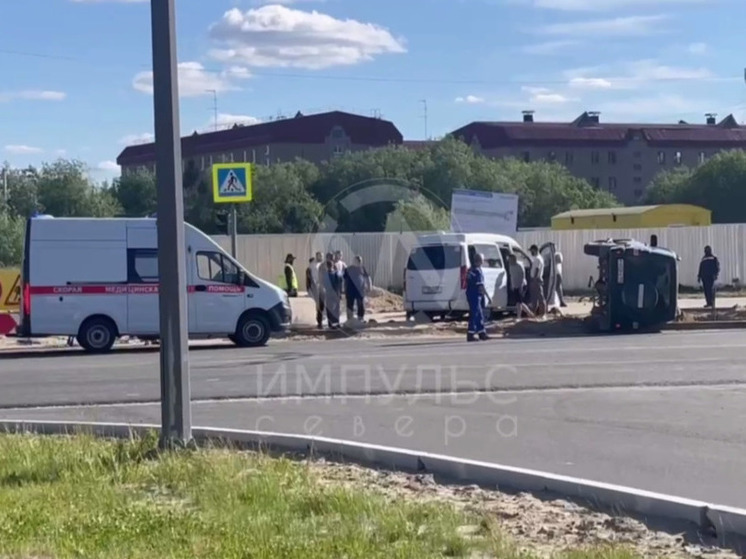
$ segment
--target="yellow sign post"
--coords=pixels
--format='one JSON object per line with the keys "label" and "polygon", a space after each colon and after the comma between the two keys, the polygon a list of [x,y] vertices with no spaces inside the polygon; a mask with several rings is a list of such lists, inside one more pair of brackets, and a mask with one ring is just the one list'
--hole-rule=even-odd
{"label": "yellow sign post", "polygon": [[17,269],[0,269],[0,312],[19,312],[20,308],[20,271]]}
{"label": "yellow sign post", "polygon": [[250,202],[253,197],[252,172],[252,165],[247,163],[226,163],[222,164],[214,164],[212,168],[213,198],[215,203],[232,203],[229,228],[231,237],[231,250],[233,258],[237,258],[237,217],[236,204]]}

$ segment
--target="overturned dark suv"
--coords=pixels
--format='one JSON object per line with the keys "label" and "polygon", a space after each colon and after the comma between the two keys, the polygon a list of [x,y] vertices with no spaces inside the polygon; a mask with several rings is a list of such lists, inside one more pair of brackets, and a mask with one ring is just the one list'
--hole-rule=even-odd
{"label": "overturned dark suv", "polygon": [[678,256],[673,251],[658,247],[654,237],[649,245],[630,239],[611,239],[591,242],[584,246],[584,254],[598,257],[598,277],[595,283],[597,298],[591,314],[591,325],[595,330],[603,332],[628,331],[656,331],[666,323],[675,319],[677,315],[678,285]]}

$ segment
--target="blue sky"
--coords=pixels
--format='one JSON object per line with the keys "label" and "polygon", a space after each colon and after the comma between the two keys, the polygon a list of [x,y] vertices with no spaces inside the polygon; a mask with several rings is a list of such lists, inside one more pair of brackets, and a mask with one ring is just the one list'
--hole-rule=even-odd
{"label": "blue sky", "polygon": [[[703,123],[705,112],[734,113],[741,122],[746,116],[746,86],[744,82],[746,1],[738,0],[365,0],[177,0],[182,133],[214,128],[214,98],[217,94],[218,126],[264,120],[272,116],[337,109],[371,115],[377,113],[395,122],[407,139],[440,136],[472,120],[515,120],[523,109],[536,110],[536,120],[570,120],[584,110],[599,110],[604,121],[675,122],[681,119]],[[0,159],[19,166],[49,161],[61,156],[85,160],[96,178],[110,178],[119,173],[113,162],[125,144],[151,139],[153,115],[150,85],[150,4],[148,0],[27,0],[4,2],[0,54],[3,76],[0,93]]]}

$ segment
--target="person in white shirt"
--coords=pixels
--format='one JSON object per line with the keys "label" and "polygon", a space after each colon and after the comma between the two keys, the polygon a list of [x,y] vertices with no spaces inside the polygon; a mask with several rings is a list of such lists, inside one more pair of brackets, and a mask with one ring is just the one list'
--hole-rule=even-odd
{"label": "person in white shirt", "polygon": [[558,250],[555,254],[556,280],[556,292],[560,307],[568,307],[564,299],[563,276],[562,268],[563,260],[563,254]]}
{"label": "person in white shirt", "polygon": [[334,263],[340,273],[344,273],[347,267],[346,263],[343,260],[343,255],[342,251],[337,250],[334,254]]}
{"label": "person in white shirt", "polygon": [[530,304],[536,316],[545,316],[547,306],[544,291],[543,273],[544,267],[544,261],[536,245],[530,246],[531,262],[528,283]]}

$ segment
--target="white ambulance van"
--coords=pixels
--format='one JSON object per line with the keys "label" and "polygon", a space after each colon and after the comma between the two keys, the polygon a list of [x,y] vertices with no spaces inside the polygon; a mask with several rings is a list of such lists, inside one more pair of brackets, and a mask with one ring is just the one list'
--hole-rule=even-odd
{"label": "white ambulance van", "polygon": [[[514,238],[504,235],[480,233],[434,233],[420,235],[408,258],[404,275],[404,306],[408,317],[420,312],[431,318],[463,318],[468,314],[469,306],[466,297],[467,272],[476,253],[485,256],[482,268],[487,293],[492,301],[489,308],[492,315],[497,316],[514,310],[516,301],[511,300],[509,290],[510,272],[507,257],[513,252],[525,268],[527,278],[531,261],[529,255]],[[546,297],[553,293],[556,285],[555,248],[554,243],[545,243],[538,249],[544,261],[544,288]]]}
{"label": "white ambulance van", "polygon": [[[57,218],[42,216],[27,220],[21,279],[20,337],[74,336],[85,350],[98,353],[110,350],[118,336],[131,336],[147,339],[157,339],[159,335],[159,283],[156,218]],[[229,337],[237,346],[248,347],[265,345],[273,332],[285,332],[292,318],[288,297],[282,289],[254,276],[238,263],[207,235],[187,223],[185,229],[188,294],[188,328],[190,339]]]}

